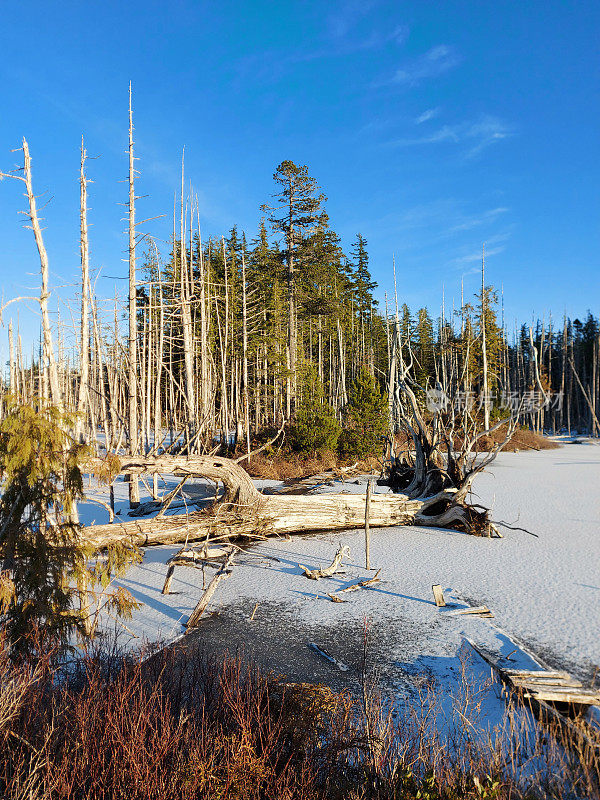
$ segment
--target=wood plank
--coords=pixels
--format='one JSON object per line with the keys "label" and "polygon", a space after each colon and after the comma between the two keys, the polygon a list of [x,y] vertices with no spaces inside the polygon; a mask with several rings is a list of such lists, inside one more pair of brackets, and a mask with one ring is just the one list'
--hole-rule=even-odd
{"label": "wood plank", "polygon": [[[581,725],[576,724],[541,697],[523,693],[519,695],[523,699],[527,698],[531,704],[535,704],[540,714],[553,719],[577,741],[585,742],[591,748],[600,751],[600,743],[595,736],[593,740]],[[465,639],[477,654],[497,672],[500,679],[509,687],[516,688],[512,685],[510,675],[527,675],[536,674],[564,676],[569,674],[562,671],[526,670],[513,670],[502,668],[473,642],[469,638]],[[559,702],[566,702],[563,696]]]}
{"label": "wood plank", "polygon": [[468,615],[485,615],[487,619],[494,616],[487,606],[480,606],[478,607],[470,607],[456,611],[448,612],[447,613],[448,616]]}
{"label": "wood plank", "polygon": [[446,604],[441,587],[441,585],[433,585],[432,588],[435,603],[437,607],[445,607]]}
{"label": "wood plank", "polygon": [[541,676],[559,678],[563,677],[572,677],[566,671],[558,670],[557,671],[540,669],[536,670],[510,669],[506,668],[502,668],[503,673],[510,677],[530,677],[528,676],[537,677]]}
{"label": "wood plank", "polygon": [[521,677],[513,677],[510,679],[512,684],[519,687],[528,686],[552,686],[578,688],[582,687],[582,683],[579,681],[569,676],[560,678],[548,677],[542,675],[538,677],[531,675],[533,676]]}
{"label": "wood plank", "polygon": [[532,696],[533,698],[553,702],[560,702],[590,705],[596,705],[600,704],[600,693],[596,690],[554,686],[555,687],[545,687],[537,686],[525,688],[525,696]]}

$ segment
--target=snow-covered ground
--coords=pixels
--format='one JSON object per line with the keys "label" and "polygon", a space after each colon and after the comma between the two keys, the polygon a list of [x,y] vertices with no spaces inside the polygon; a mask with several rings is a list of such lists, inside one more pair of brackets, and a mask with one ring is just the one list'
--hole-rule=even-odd
{"label": "snow-covered ground", "polygon": [[[480,502],[492,507],[494,518],[537,534],[501,527],[504,539],[485,539],[440,529],[403,527],[371,530],[371,566],[381,569],[381,584],[344,595],[348,602],[334,604],[326,594],[373,575],[364,568],[364,531],[298,536],[256,544],[238,558],[232,575],[219,586],[208,615],[193,638],[212,649],[235,651],[239,646],[267,667],[295,678],[339,682],[359,673],[364,620],[368,619],[372,658],[384,679],[399,689],[409,675],[427,671],[441,679],[453,677],[460,669],[457,657],[467,637],[491,653],[513,659],[504,665],[533,667],[529,652],[550,666],[565,668],[584,680],[590,680],[600,659],[600,445],[570,443],[557,450],[500,454],[488,473],[478,477],[474,489]],[[178,547],[147,548],[143,562],[120,581],[143,605],[126,624],[133,647],[145,641],[169,641],[181,636],[184,623],[202,594],[203,576],[200,569],[176,567],[171,595],[161,595],[166,570],[165,563]],[[298,564],[312,568],[329,564],[341,542],[352,549],[343,574],[317,582],[305,578]],[[494,613],[493,620],[452,615],[452,611],[467,604],[488,606]],[[456,608],[438,609],[433,603],[431,584],[441,584],[446,598]],[[341,672],[308,646],[314,642],[350,668]],[[365,478],[329,487],[326,491],[365,492]],[[105,521],[105,512],[98,506],[89,506],[81,516]],[[205,580],[209,581],[214,569],[207,566]],[[117,484],[124,499],[127,485]],[[482,662],[477,669],[489,674]]]}

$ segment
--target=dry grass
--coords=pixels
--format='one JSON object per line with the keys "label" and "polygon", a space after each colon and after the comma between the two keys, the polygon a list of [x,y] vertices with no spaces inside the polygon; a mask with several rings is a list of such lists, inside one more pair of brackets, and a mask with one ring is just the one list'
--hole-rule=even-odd
{"label": "dry grass", "polygon": [[[259,453],[251,458],[250,462],[244,461],[243,465],[253,478],[288,481],[297,480],[313,475],[324,473],[331,473],[333,477],[342,474],[342,470],[356,465],[356,470],[362,472],[381,472],[381,454],[376,454],[361,460],[340,457],[337,453],[329,451],[309,456],[283,449]],[[548,437],[538,434],[526,428],[522,427],[517,429],[511,440],[503,449],[508,452],[555,449],[560,446]],[[478,444],[478,451],[487,452],[496,444],[503,441],[506,434],[506,427],[501,427],[489,437],[483,437]],[[403,433],[396,435],[396,447],[397,451],[407,448],[411,444]],[[244,453],[238,452],[237,457]]]}
{"label": "dry grass", "polygon": [[509,703],[503,723],[491,732],[480,725],[485,695],[498,687],[475,683],[465,661],[457,695],[445,699],[431,682],[423,681],[402,713],[379,694],[365,674],[363,699],[357,700],[324,687],[269,682],[255,670],[230,657],[221,663],[183,659],[172,653],[157,656],[144,663],[97,654],[79,661],[59,682],[47,659],[33,666],[11,664],[3,647],[0,651],[0,795],[5,799],[74,800],[211,798],[245,800],[341,800],[413,798],[451,800],[478,798],[599,797],[597,751],[592,752],[556,728],[540,728],[529,714]]}
{"label": "dry grass", "polygon": [[253,478],[288,481],[297,480],[310,476],[323,473],[336,477],[343,474],[342,470],[352,467],[357,471],[366,472],[374,471],[379,472],[381,468],[381,460],[375,456],[359,461],[340,458],[337,454],[329,451],[311,456],[307,456],[302,454],[283,451],[270,457],[261,453],[251,459],[250,464],[244,463],[245,467]]}

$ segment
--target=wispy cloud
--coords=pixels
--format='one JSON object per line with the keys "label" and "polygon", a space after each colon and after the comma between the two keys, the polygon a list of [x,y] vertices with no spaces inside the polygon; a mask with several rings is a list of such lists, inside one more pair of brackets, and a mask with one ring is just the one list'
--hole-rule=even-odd
{"label": "wispy cloud", "polygon": [[[348,0],[326,18],[326,28],[329,34],[329,50],[327,54],[331,55],[331,43],[335,54],[341,54],[363,50],[367,50],[382,46],[388,43],[401,44],[408,38],[409,30],[407,25],[397,23],[390,26],[383,26],[379,23],[374,28],[365,20],[378,4],[375,0]],[[316,52],[321,55],[321,50]]]}
{"label": "wispy cloud", "polygon": [[[464,255],[453,258],[449,263],[454,269],[466,269],[470,264],[477,263],[481,264],[482,256],[481,248],[477,251],[473,251]],[[505,248],[502,244],[494,248],[486,248],[486,259],[503,252]],[[465,276],[478,271],[480,267],[475,267],[463,273]]]}
{"label": "wispy cloud", "polygon": [[419,125],[437,117],[439,114],[439,108],[435,107],[437,108],[428,109],[421,114],[414,120],[415,124]]}
{"label": "wispy cloud", "polygon": [[507,123],[491,115],[483,115],[476,120],[466,121],[452,125],[445,125],[427,135],[416,137],[399,139],[389,143],[395,146],[411,146],[446,143],[467,145],[466,156],[474,156],[489,146],[505,139],[513,134],[513,130]]}
{"label": "wispy cloud", "polygon": [[405,41],[409,33],[408,27],[400,25],[389,31],[373,30],[343,37],[339,36],[334,38],[321,48],[303,53],[297,53],[291,56],[290,61],[294,62],[311,61],[320,59],[337,57],[380,48],[389,43],[400,45]]}
{"label": "wispy cloud", "polygon": [[[463,277],[478,272],[480,268],[482,256],[482,245],[478,243],[476,246],[465,247],[462,253],[449,261],[447,265],[453,269],[462,271]],[[485,239],[485,253],[486,261],[494,256],[501,254],[505,249],[505,244],[510,238],[512,234],[512,227]]]}
{"label": "wispy cloud", "polygon": [[453,233],[470,230],[477,227],[493,222],[501,215],[507,212],[509,208],[503,207],[496,207],[498,208],[491,209],[478,216],[474,216],[457,223],[450,228],[448,232]]}
{"label": "wispy cloud", "polygon": [[425,80],[436,77],[448,71],[458,64],[461,60],[455,49],[445,44],[440,44],[432,48],[397,70],[388,83],[409,86],[414,86]]}

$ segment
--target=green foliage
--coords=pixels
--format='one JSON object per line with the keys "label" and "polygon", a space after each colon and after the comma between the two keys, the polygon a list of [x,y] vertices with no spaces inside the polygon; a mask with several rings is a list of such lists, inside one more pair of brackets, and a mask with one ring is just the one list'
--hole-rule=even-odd
{"label": "green foliage", "polygon": [[[68,645],[73,633],[89,635],[92,630],[90,599],[98,597],[93,588],[100,577],[98,559],[91,567],[88,561],[91,554],[77,541],[80,528],[76,514],[76,502],[83,498],[82,476],[79,465],[87,449],[71,438],[67,432],[73,421],[54,407],[37,408],[27,405],[12,404],[0,424],[0,475],[3,481],[3,491],[0,503],[0,614],[14,654],[32,650],[31,634],[36,630],[41,631],[46,642],[60,651]],[[119,552],[109,556],[111,569],[121,568],[132,559]],[[131,612],[132,601],[120,594],[116,600],[118,614]]]}
{"label": "green foliage", "polygon": [[386,398],[382,396],[378,384],[366,368],[362,368],[358,374],[350,393],[350,400],[345,412],[344,428],[339,441],[339,450],[343,455],[363,458],[371,454],[379,454],[382,449],[382,438],[388,431],[388,408]]}
{"label": "green foliage", "polygon": [[335,450],[340,433],[340,427],[333,409],[326,401],[324,397],[323,387],[313,366],[309,364],[302,368],[302,398],[298,404],[294,421],[290,431],[292,445],[294,449],[302,452],[314,454],[328,450]]}

